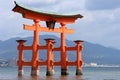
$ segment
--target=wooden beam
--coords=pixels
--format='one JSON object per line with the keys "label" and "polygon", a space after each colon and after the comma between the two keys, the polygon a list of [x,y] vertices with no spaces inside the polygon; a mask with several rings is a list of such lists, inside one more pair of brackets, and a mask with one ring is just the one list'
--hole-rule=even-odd
{"label": "wooden beam", "polygon": [[77,48],[75,47],[66,47],[66,50],[71,51],[69,50],[73,51],[71,50],[77,50]]}
{"label": "wooden beam", "polygon": [[54,66],[60,66],[61,64],[61,62],[54,62]]}
{"label": "wooden beam", "polygon": [[32,62],[25,62],[24,60],[23,65],[26,66],[31,66]]}
{"label": "wooden beam", "polygon": [[[62,33],[62,29],[60,28],[50,29],[46,27],[39,27],[39,29],[38,27],[39,31],[46,32],[55,32]],[[24,29],[27,30],[35,30],[35,26],[33,25],[34,26],[29,25],[25,25],[24,23]],[[74,32],[74,30],[72,29],[67,29],[66,27],[65,32],[66,33],[73,34]]]}
{"label": "wooden beam", "polygon": [[42,50],[43,49],[47,49],[47,46],[39,46],[38,44],[38,49]]}
{"label": "wooden beam", "polygon": [[76,66],[76,62],[68,62],[67,65],[70,66]]}
{"label": "wooden beam", "polygon": [[47,62],[38,62],[38,65],[43,66],[43,65],[47,65]]}
{"label": "wooden beam", "polygon": [[62,49],[59,47],[55,48],[54,47],[54,51],[60,51]]}
{"label": "wooden beam", "polygon": [[24,45],[23,50],[32,50],[33,47],[31,46],[25,46]]}
{"label": "wooden beam", "polygon": [[33,25],[34,26],[28,25],[24,25],[26,24],[22,25],[25,27],[22,27],[26,30],[35,30],[35,26]]}

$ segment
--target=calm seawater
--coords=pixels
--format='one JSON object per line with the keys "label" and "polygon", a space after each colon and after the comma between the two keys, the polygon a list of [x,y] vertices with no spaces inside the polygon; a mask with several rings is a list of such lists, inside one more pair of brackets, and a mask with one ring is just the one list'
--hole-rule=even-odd
{"label": "calm seawater", "polygon": [[84,67],[83,70],[83,75],[81,76],[77,76],[75,75],[76,69],[75,67],[69,67],[69,75],[67,76],[61,76],[60,73],[60,67],[55,67],[55,71],[54,76],[48,77],[46,77],[46,67],[41,67],[40,70],[40,76],[36,77],[31,77],[30,74],[31,71],[29,70],[31,70],[30,67],[25,67],[24,70],[24,76],[22,77],[18,77],[17,74],[17,67],[0,67],[0,80],[120,80],[120,67]]}

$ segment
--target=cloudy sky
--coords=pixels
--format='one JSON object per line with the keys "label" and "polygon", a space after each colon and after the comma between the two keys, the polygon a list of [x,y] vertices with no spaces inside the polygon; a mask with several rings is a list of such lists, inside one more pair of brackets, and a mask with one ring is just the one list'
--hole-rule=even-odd
{"label": "cloudy sky", "polygon": [[[80,39],[97,44],[100,44],[109,47],[113,47],[119,49],[120,49],[120,9],[120,0],[15,0],[20,4],[22,4],[26,6],[40,10],[52,12],[61,13],[70,13],[75,14],[73,13],[78,13],[84,16],[84,18],[80,19],[77,20],[75,24],[70,24],[66,26],[72,28],[75,30],[75,34],[73,35],[67,35],[67,39],[71,39],[71,40]],[[0,22],[0,40],[6,40],[10,38],[17,37],[22,37],[31,36],[33,35],[32,31],[27,31],[23,30],[23,23],[32,24],[32,21],[25,19],[22,18],[21,14],[15,13],[12,10],[15,5],[14,4],[14,0],[7,0],[7,3],[6,0],[0,0]],[[39,33],[42,34],[46,34],[44,33]],[[70,38],[72,37],[72,39]]]}

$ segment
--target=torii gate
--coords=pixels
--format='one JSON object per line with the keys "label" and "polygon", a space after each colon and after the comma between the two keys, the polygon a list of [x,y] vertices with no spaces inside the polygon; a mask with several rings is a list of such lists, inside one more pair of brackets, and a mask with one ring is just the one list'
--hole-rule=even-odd
{"label": "torii gate", "polygon": [[[24,46],[24,42],[26,42],[26,40],[17,40],[18,44],[19,42],[18,48],[19,52],[18,67],[18,75],[23,75],[23,66],[31,66],[31,75],[39,75],[39,66],[45,65],[47,66],[47,70],[46,75],[53,75],[53,66],[61,66],[61,75],[68,75],[68,66],[76,66],[76,75],[81,75],[82,73],[82,59],[81,55],[82,47],[82,42],[84,41],[78,40],[75,41],[76,45],[75,47],[67,47],[66,44],[66,39],[65,34],[73,34],[74,32],[74,30],[72,29],[67,29],[65,24],[74,23],[77,18],[82,18],[83,16],[79,14],[71,15],[62,15],[58,14],[48,13],[32,10],[23,6],[20,5],[15,2],[15,7],[13,9],[14,12],[17,12],[22,14],[23,18],[25,18],[30,19],[34,21],[34,24],[32,25],[28,25],[24,24],[24,29],[26,30],[30,30],[34,31],[34,37],[32,46]],[[46,45],[40,45],[39,42],[39,32],[56,32],[61,33],[61,46],[57,48],[53,47],[54,43],[54,39],[49,38],[44,40],[46,40]],[[76,50],[77,54],[77,58],[75,62],[70,62],[68,61],[67,52],[69,50]],[[47,51],[47,61],[43,62],[42,63],[39,59],[39,50],[43,50],[41,49],[46,49]],[[31,62],[28,62],[24,61],[24,55],[23,50],[32,50],[32,58]],[[61,53],[61,61],[59,62],[54,62],[53,51],[60,51]],[[47,27],[42,26],[38,23],[41,21],[45,21],[47,25]],[[53,27],[55,26],[55,23],[60,23],[61,27],[57,28]]]}

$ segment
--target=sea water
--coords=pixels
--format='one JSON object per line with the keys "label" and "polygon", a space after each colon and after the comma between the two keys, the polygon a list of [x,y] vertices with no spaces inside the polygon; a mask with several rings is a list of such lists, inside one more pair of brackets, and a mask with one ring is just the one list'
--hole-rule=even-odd
{"label": "sea water", "polygon": [[69,67],[69,75],[67,76],[61,76],[60,73],[60,67],[54,67],[55,71],[54,69],[54,76],[52,76],[46,77],[46,67],[42,66],[44,67],[40,67],[40,76],[35,77],[31,77],[30,75],[31,69],[30,67],[25,67],[24,70],[24,76],[20,77],[17,76],[18,72],[17,71],[17,67],[0,67],[0,80],[120,80],[120,67],[83,67],[83,75],[81,76],[77,76],[75,75],[76,69],[76,67]]}

